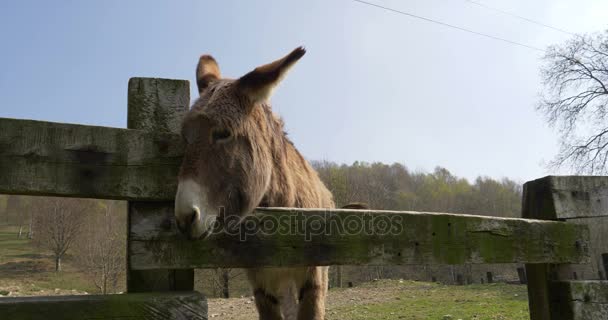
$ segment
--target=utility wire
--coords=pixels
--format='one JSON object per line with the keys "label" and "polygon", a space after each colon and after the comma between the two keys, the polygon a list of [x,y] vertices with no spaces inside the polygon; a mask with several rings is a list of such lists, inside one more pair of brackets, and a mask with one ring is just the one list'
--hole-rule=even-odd
{"label": "utility wire", "polygon": [[492,7],[480,2],[472,0],[463,0],[469,3],[479,6],[483,8],[516,18],[524,21],[554,30],[568,35],[577,36],[577,35],[573,33],[541,22],[537,21],[518,15],[511,12],[496,8]]}
{"label": "utility wire", "polygon": [[375,7],[380,8],[392,12],[428,22],[437,24],[462,31],[480,36],[499,41],[538,51],[545,52],[543,49],[529,45],[510,40],[496,36],[472,30],[432,19],[410,13],[368,2],[361,0],[352,0],[366,5]]}

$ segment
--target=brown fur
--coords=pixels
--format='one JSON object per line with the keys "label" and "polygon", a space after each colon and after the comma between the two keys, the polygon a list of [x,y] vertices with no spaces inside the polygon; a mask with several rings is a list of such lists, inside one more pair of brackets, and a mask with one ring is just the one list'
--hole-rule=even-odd
{"label": "brown fur", "polygon": [[[267,100],[272,90],[284,76],[287,71],[305,52],[303,48],[298,48],[284,58],[258,68],[236,80],[220,79],[219,67],[211,56],[202,56],[196,69],[200,97],[184,120],[182,133],[187,142],[185,155],[179,177],[180,181],[187,179],[195,181],[207,190],[206,199],[210,207],[225,207],[225,214],[242,216],[251,213],[256,206],[316,208],[335,208],[331,194],[321,181],[315,171],[285,135],[282,120],[272,112]],[[293,302],[298,301],[298,320],[322,320],[324,316],[324,306],[327,287],[327,267],[308,267],[304,268],[260,268],[248,270],[248,277],[253,288],[260,319],[283,319],[290,316],[288,310],[294,307]],[[186,224],[187,221],[178,220],[178,224]]]}

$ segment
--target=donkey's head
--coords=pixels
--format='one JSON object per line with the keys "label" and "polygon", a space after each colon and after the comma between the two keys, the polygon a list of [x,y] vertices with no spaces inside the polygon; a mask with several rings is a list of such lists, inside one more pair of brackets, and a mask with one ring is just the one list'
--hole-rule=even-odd
{"label": "donkey's head", "polygon": [[273,163],[273,147],[277,133],[282,133],[279,122],[275,119],[266,103],[272,91],[287,72],[305,53],[304,48],[297,48],[282,59],[259,67],[238,79],[225,79],[221,77],[219,67],[214,58],[206,54],[200,58],[196,71],[197,84],[200,96],[184,119],[182,127],[182,135],[186,143],[185,153],[179,176],[179,182],[175,202],[175,216],[179,229],[190,238],[197,238],[206,235],[221,209],[226,215],[242,216],[250,212],[259,204],[268,188],[271,179]]}

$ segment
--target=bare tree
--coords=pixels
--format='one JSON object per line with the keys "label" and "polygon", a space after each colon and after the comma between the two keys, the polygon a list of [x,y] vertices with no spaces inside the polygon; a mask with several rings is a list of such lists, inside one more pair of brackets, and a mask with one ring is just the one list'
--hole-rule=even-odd
{"label": "bare tree", "polygon": [[22,203],[23,197],[18,195],[9,195],[7,200],[6,209],[6,224],[13,224],[19,226],[19,230],[17,236],[19,238],[21,238],[22,228],[22,221],[24,220],[23,215],[23,208]]}
{"label": "bare tree", "polygon": [[0,214],[1,212],[4,216],[2,219],[1,217],[2,223],[8,225],[9,223],[9,217],[7,209],[8,200],[10,196],[8,195],[0,195]]}
{"label": "bare tree", "polygon": [[55,262],[55,271],[61,271],[61,262],[67,251],[71,248],[78,236],[85,220],[85,215],[91,205],[91,201],[87,200],[66,198],[47,198],[36,202],[36,209],[40,212],[36,216],[37,222],[35,223],[38,227],[37,236],[35,239],[36,244],[51,251]]}
{"label": "bare tree", "polygon": [[94,212],[88,216],[77,250],[77,260],[102,294],[106,294],[115,291],[118,286],[118,282],[124,274],[125,269],[126,225],[126,208],[120,208],[116,201],[105,201],[100,203],[102,210],[100,213]]}
{"label": "bare tree", "polygon": [[544,89],[538,109],[544,113],[550,124],[556,126],[561,133],[560,144],[560,152],[551,165],[556,168],[567,164],[578,173],[606,173],[608,157],[608,126],[606,122],[608,98],[608,31],[594,35],[578,36],[561,45],[553,46],[548,49],[544,58],[545,64],[541,70]]}
{"label": "bare tree", "polygon": [[242,269],[218,268],[213,270],[214,276],[212,277],[213,281],[213,292],[220,292],[222,298],[230,298],[230,281],[243,275]]}
{"label": "bare tree", "polygon": [[33,210],[29,210],[30,215],[29,228],[27,236],[28,239],[33,239],[34,235],[34,224],[36,217],[35,212],[37,211]]}

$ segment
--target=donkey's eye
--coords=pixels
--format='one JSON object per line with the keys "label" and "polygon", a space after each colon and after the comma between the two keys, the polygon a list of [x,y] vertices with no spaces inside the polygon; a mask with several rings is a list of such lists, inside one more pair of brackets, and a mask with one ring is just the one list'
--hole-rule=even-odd
{"label": "donkey's eye", "polygon": [[181,134],[186,143],[189,144],[195,143],[198,140],[199,136],[199,130],[196,126],[195,128],[195,123],[191,122],[186,122],[182,128]]}
{"label": "donkey's eye", "polygon": [[212,133],[212,138],[213,142],[219,142],[224,141],[230,138],[231,136],[231,132],[228,130],[222,129],[218,129],[220,130],[214,130]]}

